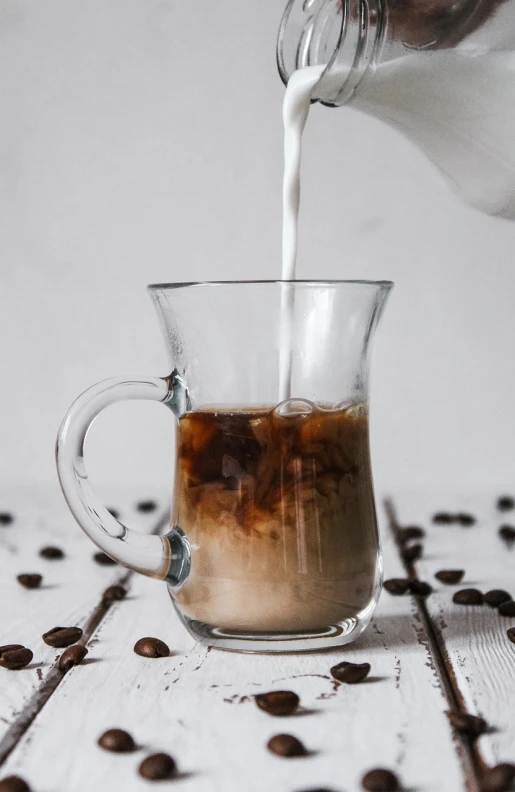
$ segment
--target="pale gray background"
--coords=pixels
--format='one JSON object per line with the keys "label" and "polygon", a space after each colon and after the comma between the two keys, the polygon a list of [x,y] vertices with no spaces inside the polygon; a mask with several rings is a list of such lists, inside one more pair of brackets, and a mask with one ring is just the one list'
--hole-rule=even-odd
{"label": "pale gray background", "polygon": [[[145,286],[150,281],[279,277],[280,267],[282,148],[281,103],[284,91],[275,70],[274,45],[283,0],[0,0],[0,220],[1,304],[0,479],[5,482],[55,481],[53,446],[59,422],[72,399],[93,382],[118,373],[167,374],[167,358]],[[420,153],[390,129],[351,110],[314,108],[305,139],[299,278],[390,278],[398,283],[378,338],[373,385],[373,445],[377,484],[384,490],[404,486],[515,487],[515,369],[513,355],[515,295],[515,225],[481,216],[458,204]],[[90,435],[88,462],[94,481],[169,486],[173,421],[159,404],[132,404],[113,408],[99,418]]]}

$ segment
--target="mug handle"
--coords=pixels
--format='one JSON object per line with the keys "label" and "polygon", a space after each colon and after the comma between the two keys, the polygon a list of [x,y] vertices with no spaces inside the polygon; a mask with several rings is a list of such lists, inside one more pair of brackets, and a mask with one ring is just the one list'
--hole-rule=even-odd
{"label": "mug handle", "polygon": [[84,446],[87,433],[93,421],[101,411],[110,405],[123,400],[154,400],[170,407],[176,418],[183,414],[187,392],[178,372],[174,371],[169,377],[123,378],[111,378],[98,383],[87,390],[73,403],[61,425],[56,442],[56,458],[59,480],[67,503],[78,524],[97,546],[121,565],[148,576],[166,581],[175,586],[180,585],[187,577],[190,567],[189,543],[180,529],[174,529],[165,536],[147,535],[127,527],[112,516],[99,500],[89,481],[84,461]]}

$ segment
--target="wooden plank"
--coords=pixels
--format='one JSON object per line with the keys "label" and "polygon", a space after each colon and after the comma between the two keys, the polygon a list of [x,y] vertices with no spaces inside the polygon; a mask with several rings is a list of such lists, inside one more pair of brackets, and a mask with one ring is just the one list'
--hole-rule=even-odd
{"label": "wooden plank", "polygon": [[[383,596],[373,623],[357,643],[341,650],[301,655],[266,656],[229,653],[195,645],[173,613],[164,584],[134,576],[131,598],[114,606],[90,642],[89,662],[70,671],[2,768],[3,773],[19,773],[38,789],[65,789],[69,792],[88,792],[97,785],[130,791],[147,789],[147,784],[136,775],[139,762],[148,752],[167,751],[174,755],[182,773],[181,790],[237,792],[270,789],[287,792],[322,786],[337,790],[358,790],[362,773],[374,766],[390,767],[399,774],[406,789],[428,792],[460,792],[475,786],[467,786],[445,714],[446,702],[428,650],[416,605],[411,599]],[[258,710],[251,696],[270,689],[293,689],[301,696],[302,712],[289,718],[276,719]],[[105,753],[95,743],[105,729],[117,726],[129,730],[141,748],[137,753],[123,756]],[[330,678],[329,667],[343,659],[372,663],[371,680],[355,686],[338,685]],[[265,746],[272,734],[289,731],[302,739],[312,755],[301,759],[280,759],[270,754]],[[173,650],[171,658],[151,660],[134,655],[133,644],[145,634],[163,638]],[[393,542],[388,536],[384,545],[388,576],[402,573]]]}
{"label": "wooden plank", "polygon": [[[55,663],[62,651],[47,646],[42,640],[41,635],[54,626],[78,626],[87,631],[103,615],[97,611],[102,591],[127,573],[119,566],[101,566],[92,559],[97,550],[75,523],[67,508],[62,496],[57,487],[53,490],[20,488],[0,492],[0,511],[12,513],[14,519],[11,524],[0,526],[0,644],[21,643],[32,649],[35,657],[29,667],[15,672],[0,668],[0,761],[11,749],[19,735],[60,680],[61,674],[55,674]],[[126,491],[110,502],[120,513],[120,518],[142,531],[151,531],[166,515],[164,502],[155,512],[144,514],[136,510],[133,498]],[[38,572],[44,576],[41,588],[32,590],[24,589],[15,578],[22,572]],[[66,558],[60,560],[47,560],[39,556],[39,550],[46,545],[55,545],[63,549]]]}
{"label": "wooden plank", "polygon": [[[460,703],[467,712],[483,716],[492,729],[477,741],[479,762],[493,765],[505,761],[515,762],[515,723],[512,700],[515,683],[515,646],[507,639],[507,629],[515,625],[515,618],[500,617],[496,610],[485,605],[473,607],[453,604],[452,599],[455,590],[471,587],[478,588],[484,593],[492,589],[505,589],[515,597],[515,548],[510,550],[498,535],[499,525],[515,520],[515,513],[502,514],[495,508],[498,494],[488,493],[471,496],[452,494],[412,492],[396,497],[395,506],[398,520],[404,525],[416,523],[427,529],[423,558],[415,564],[418,576],[434,585],[434,593],[427,599],[426,606]],[[477,520],[474,526],[439,525],[432,522],[432,516],[439,511],[471,513]],[[441,569],[465,569],[466,575],[458,586],[443,585],[433,575]]]}

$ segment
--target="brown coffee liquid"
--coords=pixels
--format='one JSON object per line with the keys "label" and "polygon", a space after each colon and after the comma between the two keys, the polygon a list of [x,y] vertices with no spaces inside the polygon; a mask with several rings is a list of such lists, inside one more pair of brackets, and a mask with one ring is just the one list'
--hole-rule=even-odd
{"label": "brown coffee liquid", "polygon": [[303,401],[292,401],[288,407],[245,409],[203,409],[185,414],[179,421],[175,494],[176,524],[184,531],[191,545],[191,572],[184,585],[173,594],[185,617],[231,631],[277,632],[322,630],[356,616],[370,604],[378,582],[378,541],[370,466],[367,410],[362,406],[331,410]]}

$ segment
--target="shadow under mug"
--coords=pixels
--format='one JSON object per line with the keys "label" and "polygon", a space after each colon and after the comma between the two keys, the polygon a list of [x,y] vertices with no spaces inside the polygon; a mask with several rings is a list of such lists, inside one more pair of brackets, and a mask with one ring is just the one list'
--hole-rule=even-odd
{"label": "shadow under mug", "polygon": [[[74,402],[60,428],[56,449],[58,472],[64,495],[77,522],[97,546],[122,565],[166,582],[177,613],[192,635],[204,643],[226,649],[274,652],[311,650],[344,644],[356,639],[370,621],[381,590],[382,567],[370,463],[368,406],[370,359],[374,333],[393,283],[385,282],[345,281],[258,281],[151,285],[149,290],[160,319],[172,369],[170,377],[112,378],[91,387]],[[165,536],[143,535],[119,521],[100,503],[89,482],[83,456],[86,433],[97,414],[114,402],[137,399],[159,401],[171,409],[176,421],[176,454],[170,530]]]}

